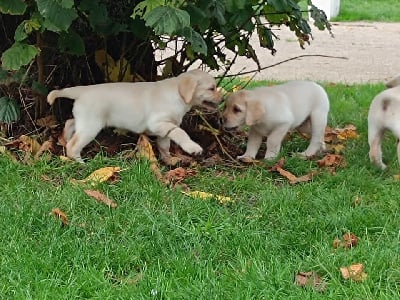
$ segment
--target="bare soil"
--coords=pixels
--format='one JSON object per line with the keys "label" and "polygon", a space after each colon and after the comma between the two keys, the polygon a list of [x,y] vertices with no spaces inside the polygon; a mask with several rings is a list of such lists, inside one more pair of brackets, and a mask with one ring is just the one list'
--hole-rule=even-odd
{"label": "bare soil", "polygon": [[[333,38],[328,31],[321,31],[316,28],[312,29],[313,38],[310,45],[305,45],[305,50],[301,49],[295,35],[285,27],[273,31],[280,38],[275,43],[276,53],[273,57],[269,50],[258,47],[258,40],[255,36],[252,44],[256,49],[262,67],[272,65],[297,56],[307,55],[307,57],[301,57],[261,71],[256,75],[255,79],[280,80],[308,79],[318,81],[351,83],[370,83],[383,82],[400,72],[400,23],[356,22],[333,22],[332,26]],[[234,74],[240,71],[249,71],[258,68],[251,59],[239,58],[229,74]],[[318,55],[344,57],[345,59],[323,57],[319,56],[308,56],[309,55]]]}

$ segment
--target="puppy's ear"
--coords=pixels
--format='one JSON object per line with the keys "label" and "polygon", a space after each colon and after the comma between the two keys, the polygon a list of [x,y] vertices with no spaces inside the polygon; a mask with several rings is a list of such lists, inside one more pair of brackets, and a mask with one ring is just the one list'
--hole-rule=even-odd
{"label": "puppy's ear", "polygon": [[197,81],[195,77],[190,75],[185,75],[180,78],[179,77],[178,90],[180,95],[183,99],[185,103],[189,104],[192,100],[195,90],[197,86]]}
{"label": "puppy's ear", "polygon": [[262,104],[258,101],[253,100],[251,101],[246,101],[246,110],[245,123],[247,126],[251,126],[257,124],[262,118],[265,113],[265,110]]}

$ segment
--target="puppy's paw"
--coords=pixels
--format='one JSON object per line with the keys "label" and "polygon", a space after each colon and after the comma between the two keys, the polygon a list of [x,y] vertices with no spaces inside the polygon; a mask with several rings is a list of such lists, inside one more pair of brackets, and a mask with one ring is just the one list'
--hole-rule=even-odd
{"label": "puppy's paw", "polygon": [[265,154],[265,155],[264,159],[267,160],[272,160],[276,158],[277,158],[277,153],[273,152],[268,152],[268,150]]}
{"label": "puppy's paw", "polygon": [[190,142],[192,143],[186,143],[181,145],[182,149],[187,153],[191,154],[192,155],[199,155],[201,154],[203,150],[201,146],[194,142]]}
{"label": "puppy's paw", "polygon": [[243,155],[241,156],[237,156],[237,160],[238,160],[244,163],[256,163],[260,162],[253,157]]}

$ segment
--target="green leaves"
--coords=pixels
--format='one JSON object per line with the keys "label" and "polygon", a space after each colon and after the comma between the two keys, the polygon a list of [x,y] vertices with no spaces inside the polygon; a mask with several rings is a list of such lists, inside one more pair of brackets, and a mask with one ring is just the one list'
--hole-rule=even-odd
{"label": "green leaves", "polygon": [[63,52],[69,53],[78,56],[84,55],[85,53],[85,47],[84,42],[80,35],[78,35],[75,31],[71,30],[67,33],[61,33],[58,43],[60,50]]}
{"label": "green leaves", "polygon": [[190,15],[185,11],[174,7],[164,6],[159,6],[154,9],[145,17],[146,25],[153,28],[156,34],[160,35],[165,34],[172,35],[176,33],[177,31],[190,26]]}
{"label": "green leaves", "polygon": [[32,45],[24,43],[16,42],[12,47],[5,51],[3,53],[1,57],[3,69],[10,70],[19,70],[23,66],[29,64],[36,56],[39,52],[39,49]]}
{"label": "green leaves", "polygon": [[20,15],[24,14],[27,7],[23,0],[0,0],[0,12],[5,14],[16,15]]}
{"label": "green leaves", "polygon": [[74,4],[73,0],[63,0],[59,1],[55,0],[37,0],[37,7],[40,14],[45,18],[45,22],[46,28],[52,31],[58,32],[63,31],[67,31],[71,25],[72,21],[78,16],[74,9],[72,9],[73,4]]}
{"label": "green leaves", "polygon": [[20,115],[20,108],[18,104],[15,99],[13,99],[6,97],[1,97],[0,100],[0,122],[6,123],[10,123],[14,122],[18,120]]}

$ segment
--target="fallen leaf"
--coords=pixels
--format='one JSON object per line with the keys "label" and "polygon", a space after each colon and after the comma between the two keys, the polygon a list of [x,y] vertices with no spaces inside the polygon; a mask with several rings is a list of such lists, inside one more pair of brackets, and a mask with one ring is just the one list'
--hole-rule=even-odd
{"label": "fallen leaf", "polygon": [[49,152],[54,149],[54,141],[50,139],[46,141],[41,145],[41,146],[34,156],[34,159],[38,159],[44,152],[49,151]]}
{"label": "fallen leaf", "polygon": [[355,126],[351,124],[347,125],[343,128],[332,128],[328,126],[326,127],[325,134],[325,142],[328,143],[337,143],[340,141],[342,141],[350,139],[354,139],[359,137],[356,126]]}
{"label": "fallen leaf", "polygon": [[108,206],[112,208],[116,208],[117,206],[117,204],[112,200],[102,193],[96,190],[84,190],[85,193],[89,196],[100,202],[101,202]]}
{"label": "fallen leaf", "polygon": [[284,157],[282,158],[278,161],[274,164],[276,165],[274,165],[269,168],[267,169],[272,172],[273,171],[277,171],[278,168],[283,168],[285,162],[285,158]]}
{"label": "fallen leaf", "polygon": [[38,152],[41,147],[41,145],[36,139],[25,135],[21,135],[18,140],[19,140],[19,149],[31,154],[34,155]]}
{"label": "fallen leaf", "polygon": [[92,185],[95,185],[99,183],[107,181],[111,181],[113,183],[118,180],[118,175],[121,170],[120,167],[105,167],[97,170],[93,172],[87,177],[84,179],[80,180],[72,179],[71,182],[73,183],[84,184],[88,183]]}
{"label": "fallen leaf", "polygon": [[343,278],[346,279],[350,279],[355,281],[360,282],[364,281],[367,277],[367,273],[363,272],[364,267],[363,264],[359,263],[358,264],[354,264],[349,266],[343,267],[340,268],[341,273]]}
{"label": "fallen leaf", "polygon": [[48,115],[48,116],[38,119],[35,122],[36,125],[43,127],[52,128],[56,128],[54,127],[58,126],[58,122],[55,117],[54,115]]}
{"label": "fallen leaf", "polygon": [[328,144],[327,147],[327,151],[333,152],[335,154],[342,154],[344,151],[346,147],[342,144]]}
{"label": "fallen leaf", "polygon": [[249,157],[245,157],[241,158],[238,160],[244,163],[252,164],[256,164],[260,163],[260,161]]}
{"label": "fallen leaf", "polygon": [[317,161],[317,165],[321,168],[326,167],[342,167],[342,168],[346,166],[345,160],[344,160],[343,156],[336,154],[328,154],[320,160]]}
{"label": "fallen leaf", "polygon": [[135,150],[136,152],[136,157],[141,159],[145,159],[149,161],[150,165],[150,168],[153,172],[158,180],[162,181],[163,177],[156,157],[153,150],[152,146],[147,136],[143,134],[139,136],[138,142]]}
{"label": "fallen leaf", "polygon": [[358,238],[355,234],[351,233],[345,233],[343,236],[344,243],[344,247],[346,248],[350,248],[355,247],[358,243],[359,239]]}
{"label": "fallen leaf", "polygon": [[229,197],[218,195],[216,195],[209,193],[201,191],[196,191],[188,192],[182,191],[182,193],[188,196],[205,200],[213,199],[213,198],[217,200],[221,204],[232,203],[235,201]]}
{"label": "fallen leaf", "polygon": [[333,243],[333,247],[334,249],[338,249],[338,248],[342,247],[342,241],[340,239],[336,238],[337,239],[334,239]]}
{"label": "fallen leaf", "polygon": [[321,277],[321,276],[316,273],[316,272],[311,271],[309,272],[298,272],[295,277],[295,283],[297,286],[306,287],[311,287],[320,292],[322,292],[326,290],[326,284]]}
{"label": "fallen leaf", "polygon": [[69,224],[69,221],[67,215],[62,211],[58,208],[53,208],[51,212],[54,216],[58,217],[61,221],[63,226],[65,226]]}
{"label": "fallen leaf", "polygon": [[345,248],[347,249],[355,247],[358,243],[359,239],[355,234],[351,233],[346,233],[342,235],[342,240],[337,238],[334,240],[333,244],[333,248],[337,249],[338,248]]}
{"label": "fallen leaf", "polygon": [[186,178],[188,177],[197,175],[197,171],[189,169],[186,169],[182,167],[177,167],[179,168],[176,168],[167,172],[164,176],[164,182],[167,183],[172,183],[176,184],[181,182]]}

